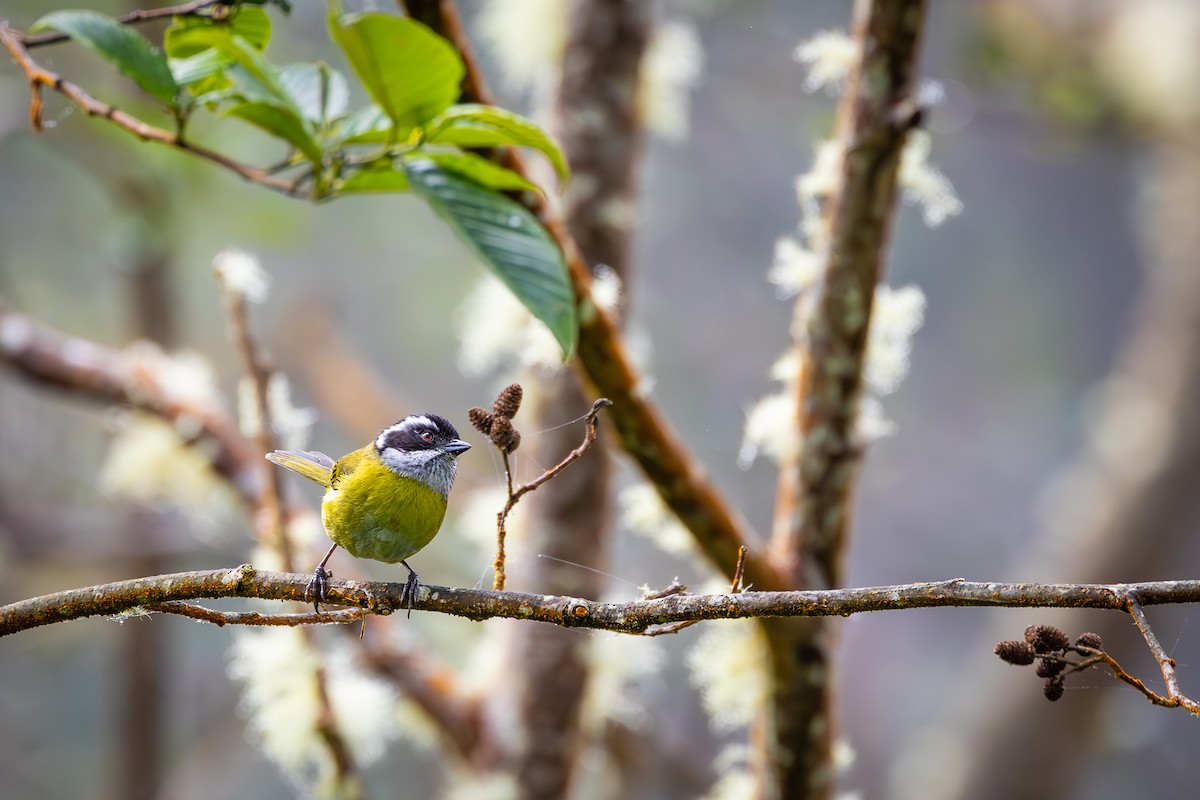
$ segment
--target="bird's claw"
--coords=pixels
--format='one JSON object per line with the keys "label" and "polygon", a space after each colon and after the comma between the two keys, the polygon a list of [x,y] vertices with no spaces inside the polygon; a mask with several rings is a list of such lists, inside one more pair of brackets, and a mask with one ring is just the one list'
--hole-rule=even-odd
{"label": "bird's claw", "polygon": [[401,598],[401,603],[407,605],[408,613],[410,619],[415,597],[420,586],[418,575],[409,567],[409,573]]}
{"label": "bird's claw", "polygon": [[304,600],[313,602],[315,611],[319,614],[321,603],[328,603],[327,593],[332,573],[319,564],[314,571],[312,578],[306,586],[304,594]]}

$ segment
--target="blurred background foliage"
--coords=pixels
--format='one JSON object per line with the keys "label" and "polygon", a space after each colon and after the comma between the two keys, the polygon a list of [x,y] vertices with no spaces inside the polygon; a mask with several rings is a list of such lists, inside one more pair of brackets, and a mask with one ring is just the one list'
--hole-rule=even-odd
{"label": "blurred background foliage", "polygon": [[[1140,321],[1134,309],[1164,229],[1154,218],[1165,149],[1180,147],[1197,163],[1200,37],[1195,2],[932,2],[921,72],[944,86],[945,101],[929,115],[934,161],[955,185],[966,211],[932,232],[911,208],[899,213],[887,275],[893,287],[916,282],[929,298],[908,381],[885,405],[899,432],[871,446],[858,496],[848,583],[860,585],[940,579],[1125,581],[1193,577],[1200,555],[1193,502],[1173,510],[1185,534],[1161,544],[1145,531],[1150,557],[1096,574],[1071,570],[1088,555],[1052,543],[1067,468],[1086,454],[1104,394],[1095,389]],[[43,135],[27,130],[27,86],[7,60],[0,81],[0,293],[10,305],[68,334],[120,347],[145,335],[204,357],[228,398],[236,397],[237,361],[228,344],[210,261],[228,245],[257,253],[272,279],[268,302],[254,308],[253,325],[291,382],[295,400],[319,412],[310,446],[340,455],[409,411],[435,410],[457,421],[516,373],[466,378],[458,369],[462,301],[482,271],[462,244],[412,196],[355,197],[315,206],[273,194],[183,155],[140,143],[49,98]],[[660,402],[695,453],[757,530],[768,530],[776,482],[769,462],[736,468],[746,409],[769,388],[768,369],[787,345],[791,308],[765,279],[776,239],[796,226],[794,182],[832,126],[832,99],[805,91],[791,49],[820,30],[847,26],[846,2],[710,1],[662,5],[694,26],[703,47],[704,75],[690,98],[686,139],[649,138],[641,170],[628,315]],[[860,616],[844,621],[839,678],[844,738],[855,755],[842,784],[866,797],[953,797],[967,775],[991,775],[985,798],[1025,785],[1024,796],[1111,797],[1179,793],[1192,785],[1195,721],[1151,706],[1127,688],[1093,675],[1050,706],[1029,676],[992,658],[989,645],[1042,618],[1027,611],[960,609]],[[130,797],[120,763],[142,764],[158,797],[289,797],[294,790],[247,740],[235,683],[226,676],[230,631],[170,618],[94,621],[43,628],[0,642],[0,780],[13,798]],[[0,383],[0,601],[145,574],[234,565],[249,558],[252,524],[235,506],[202,519],[153,502],[136,504],[103,494],[100,479],[125,416],[29,384],[5,370]],[[622,642],[598,633],[597,650],[661,659],[622,695],[662,741],[667,770],[641,787],[641,797],[693,797],[716,776],[714,740],[696,741],[704,715],[683,663],[704,625],[663,640]],[[463,514],[416,561],[424,579],[455,586],[489,582],[488,514]],[[707,566],[622,533],[611,567],[610,595],[627,598],[673,577],[700,588],[714,576]],[[428,741],[394,743],[366,773],[378,795],[439,796],[441,753]],[[371,622],[367,636],[388,625],[453,664],[499,624],[420,615]],[[38,60],[120,106],[151,114],[121,78],[76,46],[39,50]],[[273,61],[337,59],[325,33],[323,5],[303,3],[276,24]],[[1189,607],[1155,609],[1158,632],[1194,689],[1200,645]],[[468,512],[472,490],[502,485],[498,461],[482,446],[463,460],[453,509]],[[204,132],[238,154],[265,162],[278,155],[256,131],[229,121]],[[1020,783],[1019,767],[1064,736],[1074,745],[1039,788]],[[1156,672],[1131,626],[1108,646],[1145,678]],[[163,670],[137,676],[137,630],[150,625]],[[521,111],[533,102],[500,79],[490,50],[478,50],[503,104]],[[26,28],[47,4],[0,0],[0,16]],[[397,578],[386,566],[341,560],[336,573]],[[148,713],[159,727],[155,741],[136,743],[128,735]],[[1065,619],[1072,634],[1098,625],[1098,614],[1076,612]],[[477,35],[482,3],[461,3],[468,30]],[[538,557],[518,540],[509,546],[513,564]],[[603,796],[600,778],[580,784],[579,797]],[[1086,724],[1067,728],[1070,707],[1084,710]],[[116,15],[131,6],[110,2],[92,6]],[[1021,709],[1006,728],[998,708]],[[1200,205],[1179,216],[1195,227]],[[308,487],[289,486],[316,508]],[[998,745],[984,729],[1008,731]]]}

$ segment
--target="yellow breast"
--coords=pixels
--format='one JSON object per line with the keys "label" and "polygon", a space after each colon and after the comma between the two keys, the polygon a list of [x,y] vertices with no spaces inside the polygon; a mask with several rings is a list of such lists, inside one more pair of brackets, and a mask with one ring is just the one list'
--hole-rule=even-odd
{"label": "yellow breast", "polygon": [[395,563],[412,555],[429,543],[439,530],[446,510],[446,498],[415,479],[397,475],[379,460],[371,444],[340,459],[333,469],[332,484],[322,501],[322,518],[330,538],[353,556]]}

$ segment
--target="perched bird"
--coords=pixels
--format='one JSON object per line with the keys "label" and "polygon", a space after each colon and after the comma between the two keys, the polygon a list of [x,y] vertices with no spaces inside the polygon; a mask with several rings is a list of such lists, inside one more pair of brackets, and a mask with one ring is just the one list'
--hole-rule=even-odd
{"label": "perched bird", "polygon": [[318,565],[304,595],[306,599],[312,599],[317,610],[325,597],[331,573],[324,567],[339,545],[356,557],[403,564],[409,572],[405,593],[410,610],[420,580],[405,560],[429,543],[441,527],[455,475],[458,455],[470,448],[447,419],[434,413],[412,415],[383,430],[373,442],[336,460],[317,451],[276,451],[265,456],[268,460],[323,485],[327,489],[322,502],[322,520],[327,534],[334,543]]}

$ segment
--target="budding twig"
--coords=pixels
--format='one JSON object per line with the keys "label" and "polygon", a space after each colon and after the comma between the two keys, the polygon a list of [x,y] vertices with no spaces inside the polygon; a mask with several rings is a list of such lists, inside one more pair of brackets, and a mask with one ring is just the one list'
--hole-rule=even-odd
{"label": "budding twig", "polygon": [[597,438],[597,416],[600,410],[613,404],[606,398],[598,398],[585,416],[585,436],[583,442],[555,465],[536,478],[519,486],[515,485],[509,455],[519,447],[521,439],[520,432],[513,427],[512,420],[519,408],[523,396],[520,384],[511,384],[499,393],[491,411],[476,407],[469,410],[469,419],[476,429],[488,436],[501,455],[505,467],[507,498],[504,507],[497,515],[497,548],[493,566],[494,572],[493,590],[503,591],[506,583],[505,556],[506,524],[508,515],[522,497],[558,475],[572,463],[580,458]]}

